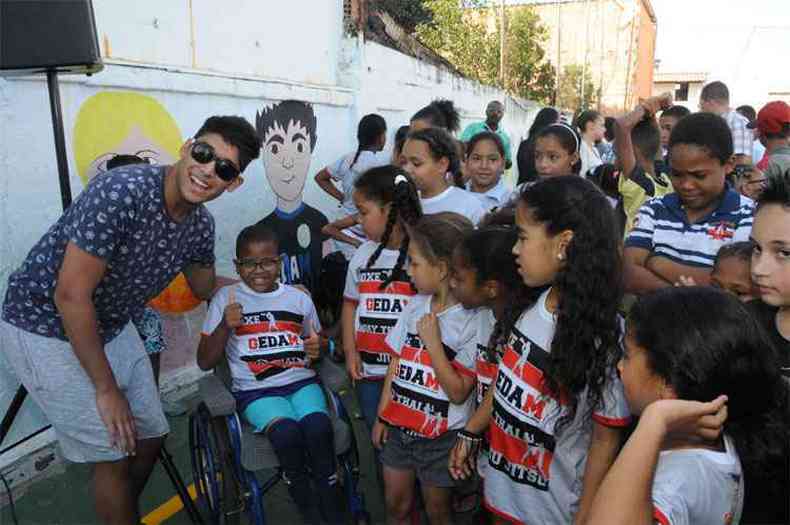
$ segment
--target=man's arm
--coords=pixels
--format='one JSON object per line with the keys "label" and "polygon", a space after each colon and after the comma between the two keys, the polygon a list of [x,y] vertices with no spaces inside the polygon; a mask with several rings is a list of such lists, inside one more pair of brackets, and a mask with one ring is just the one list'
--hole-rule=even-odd
{"label": "man's arm", "polygon": [[625,289],[627,293],[640,294],[649,292],[672,285],[672,283],[666,280],[649,269],[646,266],[650,253],[647,249],[634,247],[627,247],[624,251],[624,273]]}
{"label": "man's arm", "polygon": [[646,267],[652,272],[669,283],[674,283],[679,282],[681,276],[693,278],[697,285],[706,286],[710,284],[710,275],[713,269],[707,268],[703,268],[681,264],[662,256],[653,256],[646,263]]}
{"label": "man's arm", "polygon": [[208,265],[196,262],[190,264],[184,268],[183,272],[194,295],[202,300],[209,300],[212,296],[216,287],[216,269],[213,263]]}
{"label": "man's arm", "polygon": [[113,444],[119,447],[123,452],[133,453],[136,445],[136,432],[133,417],[126,398],[119,388],[110,367],[99,332],[97,316],[93,299],[93,293],[106,272],[106,261],[83,250],[70,241],[67,246],[59,274],[54,296],[54,302],[61,316],[65,331],[74,352],[96,390],[96,403],[99,414],[108,430]]}
{"label": "man's arm", "polygon": [[743,164],[752,165],[752,158],[754,139],[754,135],[752,131],[746,127],[747,123],[746,118],[740,119],[734,120],[734,125],[731,129],[734,149],[733,161],[733,165]]}

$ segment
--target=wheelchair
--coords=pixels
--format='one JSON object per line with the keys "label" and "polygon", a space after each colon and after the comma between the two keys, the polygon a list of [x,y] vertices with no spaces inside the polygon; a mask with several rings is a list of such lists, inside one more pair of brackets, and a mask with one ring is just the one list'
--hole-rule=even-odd
{"label": "wheelchair", "polygon": [[[239,524],[243,513],[252,525],[262,525],[266,523],[264,495],[284,478],[272,446],[264,435],[253,432],[253,428],[241,419],[236,410],[236,402],[229,388],[231,378],[224,359],[211,375],[203,377],[198,384],[200,404],[189,416],[189,446],[198,507],[208,524]],[[325,357],[318,370],[333,425],[338,474],[346,505],[346,514],[357,524],[370,524],[370,517],[365,507],[364,496],[359,488],[359,456],[356,440],[349,415],[337,393],[347,385],[348,379],[345,370]],[[262,482],[257,474],[264,470],[263,476],[269,476]]]}

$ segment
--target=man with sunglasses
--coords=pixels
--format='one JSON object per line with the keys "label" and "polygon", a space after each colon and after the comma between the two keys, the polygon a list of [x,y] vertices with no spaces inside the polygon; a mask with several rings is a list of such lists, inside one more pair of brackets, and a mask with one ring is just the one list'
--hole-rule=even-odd
{"label": "man with sunglasses", "polygon": [[95,510],[103,523],[139,523],[138,498],[144,487],[168,429],[149,362],[140,339],[128,321],[182,270],[196,296],[208,299],[215,286],[214,251],[214,219],[203,204],[242,185],[241,173],[259,153],[260,142],[253,127],[241,117],[210,117],[193,138],[182,145],[180,158],[172,167],[141,164],[120,167],[94,177],[72,205],[41,238],[9,280],[0,323],[0,349],[55,430],[64,456],[70,461],[94,464]]}

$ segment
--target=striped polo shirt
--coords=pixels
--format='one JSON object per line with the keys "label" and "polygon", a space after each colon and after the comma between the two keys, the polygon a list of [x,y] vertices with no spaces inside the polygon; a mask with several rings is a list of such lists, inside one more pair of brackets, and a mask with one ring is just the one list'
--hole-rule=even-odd
{"label": "striped polo shirt", "polygon": [[699,267],[712,267],[716,255],[721,247],[734,242],[745,241],[749,239],[753,221],[754,201],[728,188],[718,208],[699,221],[690,224],[677,192],[648,200],[640,210],[635,221],[634,226],[626,240],[625,247],[642,248],[681,264]]}

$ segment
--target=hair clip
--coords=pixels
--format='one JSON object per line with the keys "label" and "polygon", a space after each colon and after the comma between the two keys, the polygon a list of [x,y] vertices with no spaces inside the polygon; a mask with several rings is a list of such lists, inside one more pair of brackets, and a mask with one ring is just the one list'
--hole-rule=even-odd
{"label": "hair clip", "polygon": [[402,183],[408,183],[408,181],[407,177],[402,174],[398,174],[395,178],[394,181],[394,185],[398,185]]}

